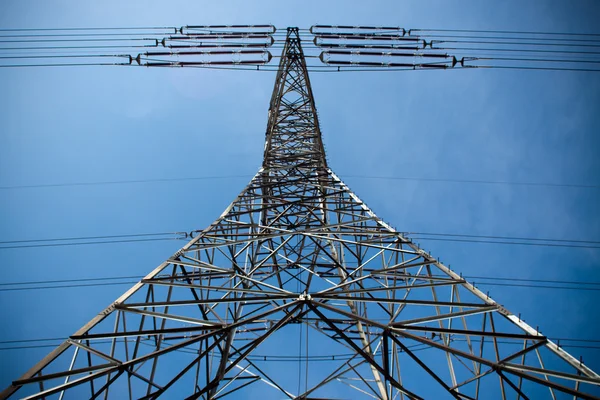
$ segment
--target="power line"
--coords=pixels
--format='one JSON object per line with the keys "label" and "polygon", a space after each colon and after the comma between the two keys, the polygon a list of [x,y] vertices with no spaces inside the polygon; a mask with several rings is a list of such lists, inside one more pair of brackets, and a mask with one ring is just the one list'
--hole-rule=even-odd
{"label": "power line", "polygon": [[[410,35],[413,31],[418,32],[452,32],[475,33],[506,34],[521,34],[540,35],[563,36],[596,37],[600,38],[600,33],[580,33],[566,32],[544,31],[520,31],[498,30],[457,29],[420,28],[407,29]],[[57,28],[8,28],[0,29],[0,32],[33,32],[38,31],[43,32],[66,31],[93,31],[116,30],[174,30],[180,28],[173,26],[139,26],[137,27],[79,27]],[[217,31],[217,28],[207,29],[209,28],[187,28],[194,31]],[[280,33],[284,28],[278,27],[276,33]],[[309,29],[299,29],[306,32]]]}
{"label": "power line", "polygon": [[155,46],[141,45],[129,45],[123,45],[105,46],[99,45],[97,46],[41,46],[33,47],[35,46],[21,47],[0,47],[0,51],[13,50],[72,50],[83,49],[87,50],[100,49],[113,49],[118,48],[120,49],[125,48],[136,49],[153,47]]}
{"label": "power line", "polygon": [[491,48],[469,47],[444,47],[438,48],[433,48],[439,50],[449,50],[472,51],[488,51],[492,52],[496,51],[501,52],[522,52],[535,53],[562,54],[566,57],[572,54],[595,56],[600,55],[600,52],[596,51],[582,51],[560,50],[553,50],[531,49],[520,49],[512,48],[508,49],[504,48]]}
{"label": "power line", "polygon": [[543,238],[533,237],[505,236],[483,235],[466,234],[444,233],[418,232],[404,232],[405,234],[410,235],[423,235],[438,236],[457,237],[480,238],[495,239],[518,240],[536,241],[553,242],[564,242],[583,243],[587,243],[600,244],[600,241],[583,240],[565,239],[557,239]]}
{"label": "power line", "polygon": [[[182,61],[170,58],[154,64],[143,54],[137,54],[134,49],[143,47],[148,48],[205,47],[207,39],[211,47],[230,47],[263,46],[267,48],[281,48],[284,32],[278,31],[271,25],[265,25],[260,28],[270,27],[267,31],[255,31],[255,27],[249,26],[233,27],[221,26],[208,29],[189,27],[107,28],[57,28],[0,30],[0,43],[40,44],[42,46],[4,47],[0,51],[15,51],[80,50],[129,48],[133,54],[127,54],[128,62],[102,63],[88,63],[72,62],[3,64],[1,68],[30,67],[75,67],[104,65],[160,67],[173,67],[265,71],[277,71],[277,66],[267,64],[270,60],[213,61]],[[575,68],[580,64],[595,64],[595,60],[568,59],[571,54],[598,54],[598,52],[582,51],[581,47],[600,47],[600,36],[593,34],[559,34],[555,32],[491,31],[478,30],[420,29],[405,30],[398,28],[403,34],[388,38],[395,40],[412,40],[423,58],[431,55],[429,50],[445,50],[454,49],[457,54],[447,55],[454,62],[446,61],[437,66],[431,62],[421,64],[414,62],[396,64],[387,62],[337,61],[338,65],[308,65],[310,72],[342,72],[401,71],[442,68],[447,69],[487,68],[592,72],[600,72],[600,68]],[[326,43],[312,45],[312,38],[326,37],[335,41],[342,40],[367,39],[367,44],[350,46],[366,48],[372,46],[390,49],[408,48],[406,46],[394,44],[373,44],[382,38],[376,34],[336,33],[324,34],[303,32],[302,37],[306,42],[305,49],[323,49]],[[502,52],[509,51],[531,53],[539,52],[559,54],[567,59],[539,59],[516,57],[461,57],[463,52],[477,52],[481,51]],[[9,58],[4,54],[4,60],[47,58],[66,59],[77,56],[64,54],[50,55],[31,54],[27,56],[16,55]],[[88,43],[81,46],[56,46],[56,44],[71,42]],[[565,63],[570,66],[553,66],[552,63]],[[146,45],[138,46],[132,44],[146,41]],[[130,42],[125,46],[119,46],[117,42]],[[337,47],[344,47],[348,45],[343,42]],[[454,43],[460,47],[446,47]],[[352,52],[355,57],[361,52]],[[481,45],[487,45],[485,49],[481,49]],[[314,54],[306,57],[319,57]],[[568,50],[575,47],[577,51]],[[487,60],[488,65],[481,63]]]}
{"label": "power line", "polygon": [[[105,286],[129,284],[135,284],[144,276],[138,275],[136,276],[104,277],[55,280],[33,281],[2,283],[0,286],[8,286],[8,288],[0,288],[0,291],[16,291],[84,287]],[[463,277],[468,280],[473,284],[492,286],[507,286],[526,287],[546,289],[568,289],[573,290],[600,291],[600,282],[579,281],[557,280],[547,280],[507,277],[499,277],[471,276],[467,275]],[[137,279],[133,281],[114,282],[92,283],[80,283],[84,282],[115,281],[114,280]],[[506,283],[506,281],[527,282],[532,284],[520,284]],[[64,285],[40,286],[38,285],[47,285],[56,283],[65,283]],[[493,282],[475,282],[474,279],[480,279]],[[414,278],[421,278],[425,279],[429,276],[414,276]],[[536,283],[549,283],[555,285],[540,285]],[[17,287],[13,286],[24,286],[26,285],[37,285],[39,286]],[[561,284],[574,285],[572,286],[555,286]],[[591,287],[576,287],[576,285],[583,286],[593,286]]]}
{"label": "power line", "polygon": [[[297,355],[299,356],[275,354],[271,355],[264,354],[257,354],[252,356],[254,360],[263,361],[271,361],[275,360],[286,361],[299,361],[303,360],[310,361],[337,361],[355,357],[357,354],[347,353],[339,353],[335,354]],[[56,344],[52,344],[28,346],[17,346],[1,347],[0,351],[32,348],[55,347],[67,338],[49,338],[47,339],[30,339],[22,340],[0,341],[0,344],[35,343],[53,341],[60,342]],[[600,343],[600,340],[579,339],[571,338],[548,338],[557,342],[596,343]],[[600,346],[592,346],[588,345],[584,346],[576,344],[564,344],[560,347],[567,347],[593,349],[600,349]],[[408,347],[410,348],[430,348],[428,344],[419,343]],[[514,342],[501,340],[497,343],[508,344],[522,345],[522,343],[517,341]],[[111,343],[113,340],[99,340],[94,343]],[[461,342],[467,340],[460,338],[454,338],[451,340]],[[478,342],[482,339],[474,338],[470,338],[471,342]]]}
{"label": "power line", "polygon": [[533,58],[510,57],[480,57],[479,60],[488,60],[511,61],[520,61],[539,62],[562,63],[579,63],[600,64],[600,59],[596,60],[585,60],[579,59],[575,60],[559,59]]}
{"label": "power line", "polygon": [[143,38],[87,38],[83,39],[34,39],[12,40],[0,40],[0,43],[43,43],[66,42],[95,42],[102,41],[106,42],[139,41],[149,41],[155,39]]}
{"label": "power line", "polygon": [[126,279],[140,279],[144,277],[141,275],[135,275],[133,276],[107,277],[91,278],[68,279],[58,280],[35,281],[31,281],[10,283],[0,283],[0,286],[27,285],[36,284],[46,283],[44,284],[53,283],[78,282],[93,281],[115,280]]}
{"label": "power line", "polygon": [[50,289],[63,289],[68,288],[89,287],[112,286],[125,284],[132,285],[139,281],[131,281],[129,282],[113,282],[101,283],[79,284],[60,285],[48,286],[31,287],[13,288],[0,288],[0,292],[17,291],[33,290]]}
{"label": "power line", "polygon": [[[277,72],[277,66],[253,63],[252,66],[225,66],[213,65],[209,62],[204,65],[187,65],[173,60],[169,65],[136,65],[128,62],[124,63],[48,63],[26,64],[14,64],[0,65],[0,68],[54,67],[75,67],[108,66],[145,67],[178,68],[188,68],[245,71],[268,72]],[[307,71],[314,73],[338,73],[361,72],[390,72],[417,71],[430,71],[434,69],[422,68],[418,65],[410,67],[390,67],[383,65],[364,68],[359,66],[338,66],[328,65],[308,66]],[[462,70],[475,68],[492,69],[536,70],[543,71],[560,71],[583,72],[600,72],[600,68],[596,69],[590,68],[540,67],[542,66],[510,66],[488,65],[466,65],[461,68],[446,68],[452,70]]]}
{"label": "power line", "polygon": [[[458,183],[479,184],[511,185],[524,186],[557,187],[599,189],[600,185],[586,184],[545,183],[541,182],[527,182],[505,181],[441,178],[406,177],[380,176],[346,175],[345,178],[364,179],[373,179],[396,180],[433,182]],[[249,178],[254,175],[229,175],[227,176],[185,177],[183,178],[158,178],[127,180],[102,181],[94,182],[57,183],[43,184],[0,186],[0,190],[12,190],[36,188],[64,187],[87,186],[108,185],[142,183],[171,182],[178,182],[200,180],[243,178]]]}
{"label": "power line", "polygon": [[526,37],[504,36],[497,36],[465,35],[448,35],[424,34],[420,34],[416,37],[430,37],[446,39],[446,38],[455,39],[472,39],[515,40],[533,40],[543,42],[555,41],[555,43],[560,43],[560,41],[571,42],[593,43],[600,44],[600,37],[596,39],[563,38],[551,37]]}
{"label": "power line", "polygon": [[429,240],[436,241],[446,241],[453,242],[474,243],[498,244],[509,245],[520,245],[529,246],[550,247],[575,248],[600,249],[600,246],[584,245],[565,244],[551,243],[531,243],[527,242],[507,241],[483,240],[464,239],[452,238],[443,238],[421,237],[411,237],[411,239]]}
{"label": "power line", "polygon": [[38,188],[61,187],[84,186],[109,185],[122,184],[143,183],[166,182],[188,181],[199,180],[221,179],[240,178],[245,178],[252,177],[252,175],[232,175],[228,176],[213,176],[199,177],[177,178],[157,178],[147,179],[125,180],[90,182],[63,183],[47,184],[22,185],[6,186],[0,186],[0,190],[12,190],[17,189]]}
{"label": "power line", "polygon": [[[477,282],[478,285],[493,286],[498,286],[519,287],[536,288],[545,289],[560,290],[595,291],[600,291],[600,287],[596,288],[588,288],[584,287],[582,288],[578,287],[560,286],[536,285],[519,284],[509,283],[494,283],[482,282],[484,283]],[[470,282],[474,285],[476,283]]]}
{"label": "power line", "polygon": [[[30,248],[43,247],[54,247],[78,245],[105,244],[139,242],[188,239],[192,233],[182,232],[162,232],[160,233],[144,233],[117,235],[86,236],[59,238],[27,239],[0,241],[0,249]],[[556,239],[529,237],[464,234],[421,232],[401,232],[412,240],[425,240],[478,243],[513,245],[521,245],[547,247],[588,248],[599,248],[600,241],[573,239]],[[498,240],[487,240],[489,239],[500,239]]]}
{"label": "power line", "polygon": [[589,285],[600,285],[600,282],[580,281],[555,280],[533,279],[524,278],[504,277],[496,277],[474,276],[466,276],[466,278],[471,279],[499,280],[500,281],[512,281],[531,282],[554,283],[568,284]]}
{"label": "power line", "polygon": [[45,55],[23,56],[0,56],[0,59],[32,59],[55,58],[108,58],[120,58],[118,57],[125,58],[130,56],[121,54],[120,55],[108,54],[85,54],[81,55],[78,54],[74,55]]}
{"label": "power line", "polygon": [[76,28],[72,27],[70,28],[12,28],[0,29],[0,32],[21,32],[44,31],[91,31],[114,30],[143,30],[147,29],[150,30],[159,29],[168,30],[177,29],[174,27],[86,27]]}
{"label": "power line", "polygon": [[35,248],[44,247],[52,247],[75,246],[83,245],[104,244],[129,243],[138,242],[164,241],[167,240],[179,240],[182,238],[149,238],[147,239],[128,239],[120,240],[98,241],[79,242],[69,243],[38,244],[24,245],[0,246],[0,250],[5,249]]}
{"label": "power line", "polygon": [[408,29],[409,35],[411,31],[416,31],[420,32],[424,31],[441,32],[453,32],[476,33],[509,34],[527,34],[540,35],[571,36],[592,37],[596,37],[600,38],[600,33],[580,33],[558,32],[551,32],[529,31],[519,31],[497,30],[483,30],[461,29],[445,29],[423,28]]}
{"label": "power line", "polygon": [[92,236],[82,236],[76,237],[58,238],[36,239],[17,240],[7,241],[0,241],[0,244],[30,243],[41,242],[69,241],[80,240],[93,240],[98,239],[121,238],[141,237],[148,236],[158,236],[175,235],[182,234],[182,232],[163,232],[159,233],[142,233],[134,234],[114,235]]}
{"label": "power line", "polygon": [[375,176],[344,175],[348,178],[369,179],[400,180],[417,181],[445,182],[460,183],[486,184],[507,185],[534,186],[562,187],[583,188],[591,188],[596,189],[600,188],[600,185],[584,184],[551,183],[544,182],[525,182],[511,181],[489,180],[462,179],[446,178],[432,178],[410,177]]}
{"label": "power line", "polygon": [[575,68],[553,67],[543,67],[513,66],[502,66],[482,65],[477,68],[496,69],[503,69],[526,70],[533,70],[556,71],[562,71],[583,72],[600,72],[600,69],[582,68]]}
{"label": "power line", "polygon": [[50,34],[26,34],[10,35],[0,34],[0,38],[46,38],[57,37],[55,38],[64,37],[102,37],[109,36],[107,37],[118,36],[139,36],[164,35],[169,33],[167,32],[129,32],[127,33],[72,33]]}
{"label": "power line", "polygon": [[[295,362],[297,361],[295,356],[270,355],[258,355],[248,356],[248,359],[254,362]],[[317,355],[309,356],[306,360],[312,362],[329,362],[349,360],[356,357],[356,355],[336,354],[329,355]],[[40,345],[28,346],[0,347],[0,351],[17,350],[22,350],[36,348],[56,348],[59,344]],[[589,350],[600,349],[600,346],[579,345],[561,344],[561,347],[576,348]],[[431,349],[434,348],[426,344],[419,344],[409,348],[413,352],[424,350]],[[192,354],[197,354],[197,352],[195,351],[183,349],[178,349],[174,351]],[[500,344],[517,344],[522,345],[522,343],[517,343],[505,341],[495,341]],[[110,343],[113,341],[95,341],[95,343]],[[455,338],[452,340],[461,342],[465,340],[459,338]],[[471,339],[471,342],[480,342],[476,339]],[[301,359],[305,361],[305,356]]]}
{"label": "power line", "polygon": [[7,68],[20,67],[18,68],[27,67],[69,67],[92,66],[112,66],[125,65],[127,64],[115,63],[47,63],[41,64],[22,64],[4,65],[0,65],[0,68]]}
{"label": "power line", "polygon": [[[442,37],[442,40],[433,40],[433,44],[444,43],[456,43],[479,44],[489,44],[512,45],[537,46],[570,47],[583,47],[600,48],[600,42],[594,42],[597,44],[587,44],[565,43],[544,43],[522,42],[504,42],[496,40],[491,40],[487,41],[481,40],[444,40]],[[511,38],[507,38],[508,41]]]}

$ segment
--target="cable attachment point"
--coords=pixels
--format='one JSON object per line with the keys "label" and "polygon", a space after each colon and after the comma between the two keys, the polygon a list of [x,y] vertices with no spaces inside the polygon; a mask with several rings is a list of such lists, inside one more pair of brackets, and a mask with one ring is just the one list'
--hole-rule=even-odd
{"label": "cable attachment point", "polygon": [[138,54],[134,59],[130,54],[129,59],[129,63],[130,65],[134,62],[132,61],[136,61],[137,65],[141,65],[141,54]]}
{"label": "cable attachment point", "polygon": [[310,294],[306,294],[306,292],[302,292],[304,293],[300,294],[298,299],[301,301],[311,301],[312,299],[311,295]]}

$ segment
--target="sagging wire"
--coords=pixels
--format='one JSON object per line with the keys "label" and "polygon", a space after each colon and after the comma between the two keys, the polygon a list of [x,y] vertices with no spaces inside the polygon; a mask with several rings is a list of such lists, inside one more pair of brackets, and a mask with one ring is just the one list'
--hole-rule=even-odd
{"label": "sagging wire", "polygon": [[[321,63],[307,65],[310,72],[360,72],[483,68],[600,72],[600,51],[589,50],[600,47],[600,34],[493,30],[445,29],[412,29],[396,26],[314,25],[299,32],[307,58],[318,58]],[[10,29],[0,30],[0,68],[30,67],[97,66],[191,67],[196,68],[262,71],[267,72],[277,71],[277,66],[269,64],[276,57],[269,49],[282,49],[286,38],[286,32],[269,24],[254,25],[185,25],[178,27],[129,27]],[[251,49],[263,49],[260,59],[248,58]]]}

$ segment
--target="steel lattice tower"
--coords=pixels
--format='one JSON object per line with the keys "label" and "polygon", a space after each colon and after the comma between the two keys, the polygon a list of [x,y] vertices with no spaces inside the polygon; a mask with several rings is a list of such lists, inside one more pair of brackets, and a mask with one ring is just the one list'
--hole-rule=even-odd
{"label": "steel lattice tower", "polygon": [[[600,376],[381,220],[328,168],[311,87],[297,28],[289,28],[270,104],[263,165],[251,181],[216,221],[165,261],[0,394],[2,400],[18,392],[28,399],[51,398],[133,398],[154,399],[164,394],[167,398],[210,399],[229,397],[299,398],[456,399],[561,399],[594,399],[600,392]],[[288,358],[292,363],[269,362]],[[297,383],[301,372],[305,382]]]}

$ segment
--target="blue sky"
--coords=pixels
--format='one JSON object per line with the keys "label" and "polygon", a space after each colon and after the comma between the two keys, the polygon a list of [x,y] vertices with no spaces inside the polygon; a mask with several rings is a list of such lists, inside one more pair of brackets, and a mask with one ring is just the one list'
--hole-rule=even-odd
{"label": "blue sky", "polygon": [[[385,73],[312,74],[311,78],[330,166],[379,216],[401,231],[440,232],[596,240],[600,237],[600,189],[586,188],[477,184],[356,178],[360,176],[383,176],[587,184],[599,186],[600,166],[600,74],[548,71],[464,70]],[[275,73],[201,70],[87,67],[0,69],[0,186],[163,178],[248,175],[244,177],[177,182],[2,190],[0,197],[0,240],[199,230],[216,218],[256,171],[261,161],[268,105]],[[0,7],[0,28],[126,26],[179,26],[188,24],[271,23],[279,27],[324,24],[399,25],[408,28],[492,29],[596,33],[600,7],[594,1],[409,1],[303,2],[301,6],[284,2],[174,2],[109,0],[95,3],[67,1],[4,1]],[[10,282],[145,274],[182,245],[178,242],[0,250],[1,282]],[[421,245],[465,275],[600,281],[599,250],[422,241]],[[125,290],[126,285],[0,293],[0,341],[70,335]],[[548,290],[527,288],[489,287],[492,297],[550,337],[598,339],[600,323],[597,291]],[[0,352],[0,386],[5,386],[41,358],[49,348]],[[590,367],[600,371],[600,350],[573,349]]]}

